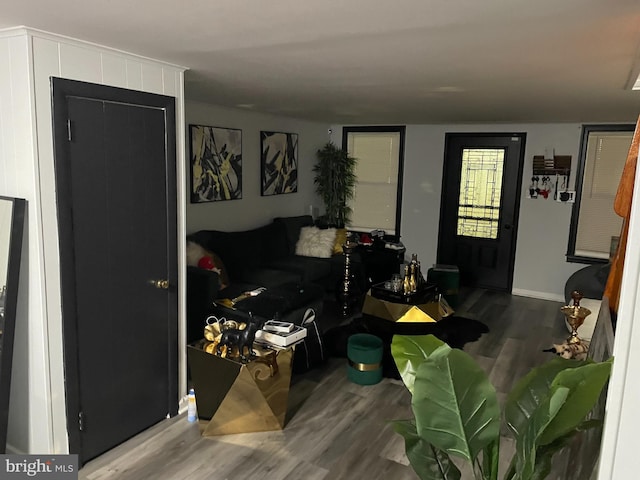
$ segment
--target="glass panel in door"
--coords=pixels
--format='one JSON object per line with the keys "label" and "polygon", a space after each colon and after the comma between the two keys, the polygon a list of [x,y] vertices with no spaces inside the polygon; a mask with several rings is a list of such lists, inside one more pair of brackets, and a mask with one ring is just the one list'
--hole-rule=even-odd
{"label": "glass panel in door", "polygon": [[470,149],[464,148],[462,152],[461,174],[457,221],[457,235],[478,238],[494,239],[498,238],[500,209],[502,194],[502,185],[505,149]]}

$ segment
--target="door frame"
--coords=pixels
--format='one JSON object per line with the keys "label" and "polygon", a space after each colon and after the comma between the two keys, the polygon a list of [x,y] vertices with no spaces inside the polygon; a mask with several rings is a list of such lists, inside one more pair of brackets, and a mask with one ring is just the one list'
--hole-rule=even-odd
{"label": "door frame", "polygon": [[506,291],[511,293],[513,285],[519,220],[521,197],[527,134],[526,132],[484,132],[480,133],[472,132],[456,132],[452,133],[445,133],[445,137],[443,157],[443,170],[441,189],[441,197],[438,233],[437,259],[439,257],[440,245],[442,240],[441,236],[443,231],[443,205],[447,182],[447,154],[451,142],[455,139],[466,137],[478,137],[482,138],[495,137],[511,137],[518,136],[520,140],[521,149],[518,162],[515,198],[513,206],[514,210],[512,226],[511,249],[509,260],[509,267]]}
{"label": "door frame", "polygon": [[[162,109],[165,113],[165,163],[167,199],[167,245],[169,257],[167,277],[172,287],[167,292],[167,305],[175,306],[174,315],[169,314],[168,338],[169,388],[167,400],[167,412],[171,417],[178,414],[178,382],[179,372],[178,349],[178,291],[177,240],[177,199],[175,98],[168,96],[60,78],[51,76],[51,91],[56,195],[58,219],[58,236],[60,256],[60,269],[63,349],[65,384],[65,398],[69,452],[79,454],[79,464],[83,465],[82,452],[82,443],[79,424],[80,404],[79,362],[76,353],[78,320],[77,316],[75,288],[76,283],[72,215],[71,171],[69,165],[69,137],[72,126],[68,125],[67,97],[75,97]],[[175,226],[174,235],[171,226]]]}

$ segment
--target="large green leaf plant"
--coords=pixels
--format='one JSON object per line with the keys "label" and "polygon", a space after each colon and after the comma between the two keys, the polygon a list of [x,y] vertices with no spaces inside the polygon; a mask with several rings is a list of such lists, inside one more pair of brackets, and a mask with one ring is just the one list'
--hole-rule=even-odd
{"label": "large green leaf plant", "polygon": [[[457,480],[461,478],[461,471],[451,458],[456,457],[470,463],[475,480],[498,480],[501,414],[495,389],[485,373],[467,353],[450,347],[433,336],[403,336],[395,335],[391,346],[392,354],[405,385],[411,393],[414,420],[394,421],[395,431],[404,437],[407,457],[419,477],[424,480]],[[531,371],[519,381],[507,397],[503,413],[508,430],[515,440],[515,453],[503,478],[507,480],[542,480],[551,472],[551,456],[562,448],[580,431],[599,425],[600,421],[584,420],[595,404],[609,377],[612,361],[601,362],[569,360],[556,358]]]}

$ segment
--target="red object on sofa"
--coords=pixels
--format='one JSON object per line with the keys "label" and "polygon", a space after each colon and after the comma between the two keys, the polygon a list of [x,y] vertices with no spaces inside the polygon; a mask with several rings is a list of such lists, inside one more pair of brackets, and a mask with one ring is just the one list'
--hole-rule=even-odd
{"label": "red object on sofa", "polygon": [[203,256],[198,262],[198,267],[204,269],[208,270],[212,270],[216,268],[212,258],[209,256]]}

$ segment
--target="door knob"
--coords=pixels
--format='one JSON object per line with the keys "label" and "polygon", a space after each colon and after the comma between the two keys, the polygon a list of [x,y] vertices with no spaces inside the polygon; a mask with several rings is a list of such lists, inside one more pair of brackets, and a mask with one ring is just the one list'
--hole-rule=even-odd
{"label": "door knob", "polygon": [[155,288],[162,289],[168,289],[169,287],[169,281],[165,279],[161,280],[150,280],[150,282]]}
{"label": "door knob", "polygon": [[504,228],[507,230],[510,230],[512,227],[513,226],[509,224],[505,224]]}

